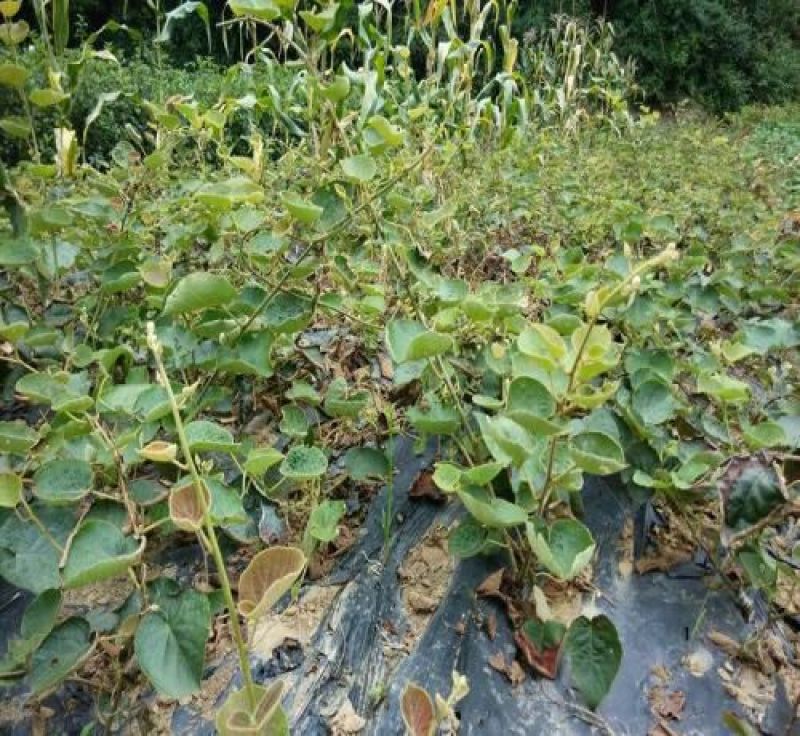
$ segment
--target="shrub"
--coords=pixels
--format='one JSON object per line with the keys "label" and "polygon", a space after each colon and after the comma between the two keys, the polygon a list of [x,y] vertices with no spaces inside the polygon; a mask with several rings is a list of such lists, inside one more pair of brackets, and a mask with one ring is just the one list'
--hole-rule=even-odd
{"label": "shrub", "polygon": [[797,7],[782,0],[760,3],[725,0],[664,0],[658,3],[641,4],[633,0],[620,0],[615,5],[613,15],[619,34],[620,50],[635,57],[639,65],[641,81],[651,99],[661,103],[671,103],[690,96],[716,113],[738,109],[750,102],[781,102],[797,95],[800,88],[800,48],[790,34],[797,31],[799,14]]}
{"label": "shrub", "polygon": [[621,58],[633,58],[636,62],[638,77],[650,103],[668,106],[689,97],[715,113],[738,109],[749,103],[780,103],[800,98],[800,5],[794,0],[659,0],[655,2],[628,0],[574,1],[546,0],[542,2],[523,2],[517,20],[517,32],[547,27],[551,13],[564,12],[582,16],[598,14],[611,21],[617,31],[616,49]]}

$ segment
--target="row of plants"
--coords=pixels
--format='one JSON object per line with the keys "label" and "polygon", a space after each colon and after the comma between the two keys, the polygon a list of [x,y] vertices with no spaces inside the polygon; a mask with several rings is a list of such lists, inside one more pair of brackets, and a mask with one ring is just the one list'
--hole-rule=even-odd
{"label": "row of plants", "polygon": [[800,84],[800,10],[794,0],[662,0],[656,3],[643,3],[636,0],[539,0],[535,2],[522,0],[516,17],[518,33],[548,28],[553,13],[568,13],[586,22],[598,18],[613,24],[617,31],[615,48],[622,58],[633,58],[649,104],[661,107],[677,105],[689,100],[716,114],[739,110],[747,104],[778,104],[796,100]]}
{"label": "row of plants", "polygon": [[[800,82],[800,51],[797,44],[800,13],[794,0],[671,0],[647,4],[629,0],[518,0],[512,31],[521,38],[528,33],[547,33],[554,15],[566,13],[588,25],[599,19],[613,23],[619,32],[616,47],[621,58],[635,59],[650,105],[672,105],[688,98],[717,113],[740,109],[744,104],[783,103],[796,98]],[[142,3],[72,0],[68,8],[74,24],[70,39],[75,46],[110,19],[126,23],[146,37],[157,37],[159,32],[154,22],[154,9],[163,14],[182,4],[179,0]],[[213,33],[210,47],[199,16],[175,28],[175,43],[164,52],[176,66],[191,65],[196,57],[212,53],[217,63],[228,64],[248,45],[233,35],[224,40],[221,34]],[[395,3],[394,43],[402,39],[407,17],[413,18],[418,6],[412,3]],[[207,16],[213,26],[225,18],[228,9],[225,0],[206,0]],[[345,0],[339,4],[353,26],[358,13],[357,3]],[[26,15],[28,22],[35,22],[35,11],[29,6]],[[314,11],[314,3],[303,1],[302,9]]]}
{"label": "row of plants", "polygon": [[[250,41],[240,63],[227,68],[202,59],[184,68],[171,67],[163,58],[183,24],[204,23],[213,32],[205,4],[188,1],[168,12],[153,6],[154,40],[114,21],[85,37],[79,48],[50,49],[47,32],[36,35],[27,23],[9,15],[8,27],[18,29],[4,38],[5,60],[0,87],[0,127],[7,137],[1,151],[6,162],[53,152],[56,147],[55,127],[74,130],[92,164],[104,166],[120,134],[145,154],[156,146],[147,125],[154,115],[148,103],[195,104],[226,118],[226,145],[243,151],[253,131],[291,146],[309,132],[309,116],[319,125],[347,112],[363,114],[367,110],[407,118],[410,110],[419,118],[430,108],[455,130],[463,117],[473,129],[486,126],[507,134],[511,123],[546,125],[572,129],[600,120],[622,129],[631,123],[627,107],[638,95],[631,65],[622,64],[613,53],[613,29],[605,23],[593,27],[558,17],[546,36],[526,35],[521,44],[508,33],[515,7],[479,2],[451,8],[444,4],[431,17],[403,15],[401,24],[387,11],[364,4],[355,28],[348,27],[349,14],[337,12],[324,22],[298,17],[291,41],[263,30],[264,24],[246,24]],[[120,41],[134,42],[137,54],[118,48]],[[494,52],[493,36],[499,33],[504,40],[499,53]],[[224,23],[221,30],[230,35],[237,26]],[[45,29],[53,26],[45,14]]]}
{"label": "row of plants", "polygon": [[[165,697],[180,698],[199,690],[212,618],[223,615],[240,660],[243,684],[218,715],[222,733],[285,732],[279,687],[252,683],[245,632],[294,586],[310,560],[335,538],[348,509],[337,494],[339,477],[391,479],[392,459],[380,440],[401,431],[444,440],[433,481],[463,505],[466,517],[451,531],[450,552],[460,557],[504,551],[523,597],[543,578],[569,582],[589,574],[596,543],[580,518],[583,475],[621,474],[627,484],[684,512],[722,498],[715,539],[700,538],[725,579],[741,577],[770,594],[793,569],[776,550],[770,524],[796,503],[791,469],[797,444],[797,232],[786,215],[799,205],[790,167],[800,151],[800,133],[789,109],[757,122],[660,126],[645,117],[620,136],[606,127],[569,138],[554,129],[531,139],[512,72],[496,73],[500,97],[475,95],[471,81],[487,47],[479,39],[493,5],[466,7],[473,23],[468,42],[431,35],[432,75],[418,83],[403,75],[404,46],[392,46],[366,9],[358,29],[364,66],[325,68],[331,45],[340,34],[335,13],[304,16],[296,36],[287,37],[292,3],[230,3],[244,33],[274,32],[295,61],[292,103],[280,109],[281,130],[297,125],[292,146],[250,131],[246,149],[231,146],[227,133],[239,113],[267,104],[253,94],[206,106],[195,101],[158,99],[148,102],[150,148],[117,143],[104,170],[83,163],[77,134],[63,126],[55,163],[35,158],[2,175],[2,199],[9,216],[0,243],[4,299],[0,312],[5,397],[38,410],[0,423],[0,576],[35,594],[17,640],[0,668],[4,682],[24,681],[36,696],[48,692],[113,641]],[[619,666],[623,648],[609,617],[578,618],[567,631],[555,621],[527,620],[520,628],[532,668],[552,678],[562,650],[569,656],[574,682],[592,708],[606,695]],[[216,578],[210,593],[152,574],[161,553],[191,533],[214,562]],[[62,617],[64,593],[121,576],[130,579],[129,599],[115,611]],[[252,512],[265,503],[302,522],[291,547],[261,547]],[[325,328],[347,333],[360,347],[356,366],[333,368],[304,339]],[[136,706],[124,700],[130,669],[119,667],[99,715],[109,722]],[[249,414],[269,401],[274,442],[259,441],[243,430]],[[376,442],[349,450],[329,441],[342,428],[368,429]],[[420,18],[419,34],[453,23],[450,7],[439,2]],[[235,583],[230,547],[241,547],[250,561]],[[258,46],[256,67],[284,66]],[[16,89],[30,100],[58,89]],[[0,5],[10,26],[18,3]],[[511,38],[497,58],[514,61]]]}

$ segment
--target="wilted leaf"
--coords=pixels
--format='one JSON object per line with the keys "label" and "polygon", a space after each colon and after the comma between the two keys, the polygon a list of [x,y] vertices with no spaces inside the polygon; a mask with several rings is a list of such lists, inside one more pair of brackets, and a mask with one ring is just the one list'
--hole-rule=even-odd
{"label": "wilted leaf", "polygon": [[152,441],[139,450],[139,455],[144,459],[152,462],[165,463],[171,463],[175,461],[177,457],[177,444],[160,441]]}
{"label": "wilted leaf", "polygon": [[[203,502],[199,496],[193,479],[187,479],[172,490],[169,495],[169,514],[172,521],[177,527],[185,531],[196,532],[202,527],[204,520]],[[211,500],[207,486],[203,482],[203,491],[205,495],[205,506],[210,508]]]}
{"label": "wilted leaf", "polygon": [[291,587],[304,570],[306,563],[305,554],[298,548],[277,546],[266,549],[255,556],[242,574],[239,581],[239,609],[242,614],[252,619],[258,618],[266,613]]}
{"label": "wilted leaf", "polygon": [[562,643],[566,632],[566,626],[555,620],[544,622],[534,619],[529,619],[515,635],[515,640],[527,664],[539,674],[550,679],[556,678]]}
{"label": "wilted leaf", "polygon": [[405,724],[410,736],[432,736],[436,733],[437,724],[435,710],[432,700],[425,690],[413,683],[408,683],[401,696],[401,713]]}
{"label": "wilted leaf", "polygon": [[254,713],[251,708],[247,691],[242,688],[231,693],[216,714],[215,723],[220,736],[239,736],[264,734],[266,736],[282,736],[289,733],[285,715],[279,706],[284,690],[284,682],[277,680],[266,686],[254,685],[257,704]]}

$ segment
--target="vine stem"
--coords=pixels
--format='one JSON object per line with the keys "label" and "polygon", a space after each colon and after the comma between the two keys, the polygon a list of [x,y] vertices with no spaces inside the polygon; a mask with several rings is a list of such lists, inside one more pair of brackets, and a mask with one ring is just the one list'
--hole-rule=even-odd
{"label": "vine stem", "polygon": [[20,497],[20,501],[31,520],[45,537],[58,552],[63,556],[64,549],[56,540],[32,509],[22,493]]}
{"label": "vine stem", "polygon": [[[433,148],[429,146],[416,158],[388,180],[371,195],[352,210],[328,230],[309,239],[306,246],[291,267],[295,267],[304,261],[310,254],[315,246],[326,241],[341,232],[357,214],[371,206],[372,203],[384,194],[406,175],[422,163]],[[281,276],[274,287],[269,291],[253,311],[248,319],[232,338],[234,344],[249,329],[260,314],[272,301],[277,295],[291,276],[292,268],[287,268]]]}
{"label": "vine stem", "polygon": [[559,439],[558,435],[551,438],[549,445],[549,452],[548,463],[543,490],[543,495],[539,510],[539,515],[544,515],[554,487],[553,480],[553,473],[555,452]]}
{"label": "vine stem", "polygon": [[[678,254],[673,243],[656,257],[647,260],[631,271],[625,279],[601,298],[591,310],[587,307],[586,311],[589,317],[585,332],[576,352],[574,360],[569,372],[567,386],[563,396],[558,403],[558,412],[562,411],[574,386],[577,373],[592,332],[604,310],[615,299],[629,290],[637,288],[641,275],[649,270],[662,264],[676,259]],[[553,470],[556,450],[559,440],[559,436],[554,436],[550,442],[548,464],[540,507],[540,515],[545,512],[553,491]]]}
{"label": "vine stem", "polygon": [[150,321],[147,326],[147,336],[148,344],[155,360],[159,381],[167,393],[171,408],[182,453],[190,473],[203,515],[203,523],[205,527],[205,541],[211,553],[221,581],[224,599],[229,612],[232,634],[237,651],[245,689],[251,712],[255,713],[257,706],[257,699],[249,659],[247,645],[243,636],[225,562],[213,524],[203,482],[197,469],[187,438],[178,403],[174,394],[161,358],[161,347],[156,337],[154,324]]}
{"label": "vine stem", "polygon": [[[328,230],[309,239],[306,245],[290,268],[286,268],[275,284],[256,307],[242,326],[235,331],[228,341],[228,346],[234,346],[253,324],[258,317],[284,288],[292,273],[293,269],[304,261],[318,244],[325,242],[345,229],[355,216],[372,205],[374,201],[381,197],[406,175],[422,164],[425,159],[433,149],[434,145],[430,144],[412,161],[391,177],[371,195],[343,217]],[[201,391],[201,396],[217,376],[218,370],[213,370],[207,378]]]}

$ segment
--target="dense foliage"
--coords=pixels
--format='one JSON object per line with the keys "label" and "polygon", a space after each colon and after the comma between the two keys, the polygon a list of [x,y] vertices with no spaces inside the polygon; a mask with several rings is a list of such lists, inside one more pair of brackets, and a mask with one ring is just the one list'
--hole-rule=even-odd
{"label": "dense foliage", "polygon": [[[796,99],[800,93],[800,6],[793,0],[662,0],[655,2],[631,0],[519,0],[514,16],[513,29],[520,39],[527,34],[545,34],[552,25],[554,16],[565,14],[591,24],[599,17],[611,22],[618,31],[614,49],[620,59],[634,61],[649,104],[670,105],[689,98],[716,113],[735,110],[752,103],[779,103]],[[181,4],[178,0],[162,0],[161,4],[120,0],[111,3],[94,0],[72,0],[69,11],[74,20],[70,43],[75,46],[110,20],[121,21],[151,39],[159,32],[155,8],[164,13]],[[171,64],[180,67],[194,63],[197,57],[211,56],[217,64],[228,64],[244,52],[238,35],[214,32],[209,45],[200,18],[188,17],[173,31],[173,44],[165,51]],[[206,2],[212,26],[226,17],[224,0]],[[129,85],[150,84],[142,67],[134,66],[129,74]],[[352,24],[358,21],[354,2],[348,0],[339,4]],[[399,21],[412,11],[413,3],[395,3],[394,13]],[[137,46],[118,35],[115,41],[135,55]],[[395,40],[401,42],[402,24],[397,22]],[[36,18],[31,7],[24,11],[30,23]]]}
{"label": "dense foliage", "polygon": [[613,23],[617,31],[615,50],[622,58],[632,58],[636,63],[639,79],[650,103],[668,105],[691,99],[716,113],[739,109],[750,102],[773,103],[797,99],[800,94],[800,5],[792,0],[602,0],[551,0],[526,2],[520,2],[516,26],[519,32],[547,28],[553,13],[566,13],[586,18],[600,16]]}
{"label": "dense foliage", "polygon": [[[212,621],[237,653],[243,682],[216,714],[221,734],[284,734],[281,684],[253,682],[246,636],[357,517],[343,499],[346,485],[381,481],[393,489],[393,438],[400,433],[439,441],[433,484],[464,511],[449,535],[450,553],[461,558],[502,551],[514,573],[514,594],[525,600],[537,584],[589,585],[596,541],[581,520],[584,476],[618,474],[633,494],[650,497],[677,513],[720,577],[755,585],[778,613],[778,584],[794,578],[797,550],[777,546],[773,529],[797,504],[798,391],[799,131],[797,107],[753,112],[724,122],[629,114],[636,84],[612,50],[609,26],[559,20],[545,37],[518,40],[511,33],[509,8],[483,2],[417,4],[395,43],[393,17],[382,4],[360,4],[354,26],[334,5],[299,11],[288,0],[231,0],[232,28],[253,45],[252,54],[192,96],[192,72],[165,72],[161,56],[171,37],[165,16],[147,80],[130,82],[98,35],[69,50],[61,3],[39,4],[41,48],[24,52],[30,30],[16,18],[20,2],[4,1],[0,82],[20,105],[0,126],[18,141],[19,165],[0,168],[0,366],[5,412],[0,425],[0,576],[36,595],[0,669],[0,678],[40,697],[80,670],[100,692],[97,720],[117,726],[144,709],[130,687],[143,675],[164,698],[183,699],[200,689]],[[614,682],[624,647],[609,615],[577,616],[567,624],[538,612],[513,622],[538,674],[555,678],[562,650],[586,705],[596,708]],[[183,540],[194,538],[215,566],[195,580],[178,580],[159,564],[166,552]],[[452,694],[436,708],[420,688],[406,690],[409,714],[428,713],[424,733],[451,715],[467,684],[455,676]],[[110,610],[75,604],[71,591],[121,578],[125,599]],[[292,521],[287,546],[270,546],[256,520],[266,510]],[[207,19],[200,3],[189,2],[171,16],[173,24]],[[92,138],[100,120],[117,114],[128,129]],[[401,530],[388,502],[382,521],[387,547]],[[114,81],[114,88],[92,94],[95,74]]]}

